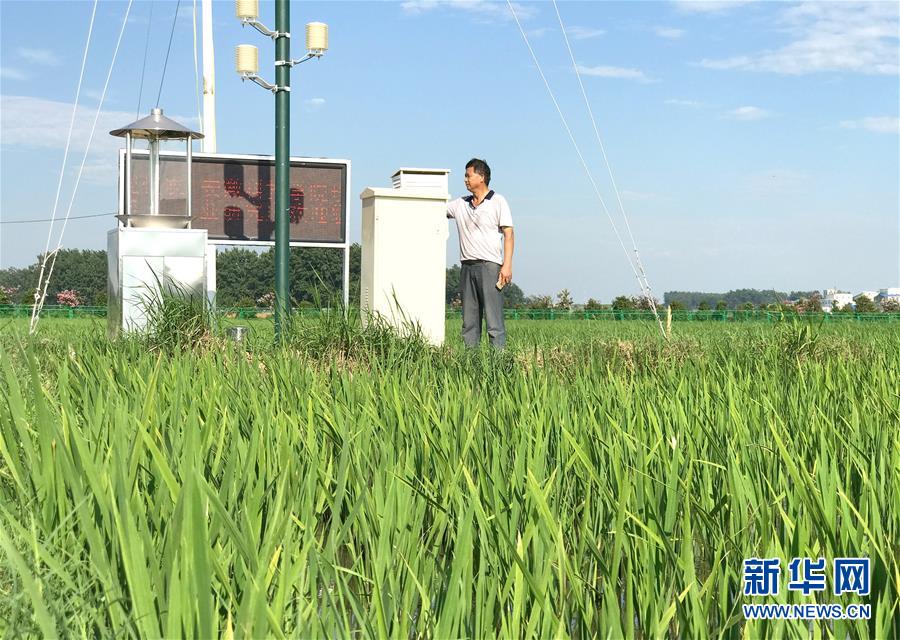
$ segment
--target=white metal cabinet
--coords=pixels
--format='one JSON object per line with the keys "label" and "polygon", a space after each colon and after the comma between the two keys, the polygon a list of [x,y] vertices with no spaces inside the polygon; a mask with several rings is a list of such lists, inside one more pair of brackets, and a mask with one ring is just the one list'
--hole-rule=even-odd
{"label": "white metal cabinet", "polygon": [[446,247],[448,235],[446,212],[448,194],[431,189],[396,188],[392,189],[368,188],[362,193],[362,240],[360,305],[364,324],[373,315],[380,316],[402,331],[412,325],[418,325],[429,341],[436,345],[442,344],[445,336]]}
{"label": "white metal cabinet", "polygon": [[146,324],[145,312],[147,301],[157,294],[160,282],[170,284],[186,293],[206,297],[207,230],[198,229],[132,228],[120,227],[109,231],[108,239],[108,330],[111,335],[117,334],[120,330],[131,331],[143,329]]}

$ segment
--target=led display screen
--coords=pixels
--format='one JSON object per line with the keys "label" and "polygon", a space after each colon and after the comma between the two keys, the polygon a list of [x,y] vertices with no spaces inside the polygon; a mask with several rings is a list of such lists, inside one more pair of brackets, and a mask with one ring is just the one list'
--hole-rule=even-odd
{"label": "led display screen", "polygon": [[[269,157],[253,158],[207,155],[192,157],[192,227],[206,229],[210,240],[253,241],[274,241],[275,161]],[[290,242],[344,243],[346,235],[346,199],[347,167],[346,163],[329,163],[296,160],[291,162],[290,172],[289,220]],[[160,215],[186,215],[186,176],[184,156],[163,154],[160,161]],[[134,151],[132,159],[131,200],[127,214],[149,214],[149,153]]]}

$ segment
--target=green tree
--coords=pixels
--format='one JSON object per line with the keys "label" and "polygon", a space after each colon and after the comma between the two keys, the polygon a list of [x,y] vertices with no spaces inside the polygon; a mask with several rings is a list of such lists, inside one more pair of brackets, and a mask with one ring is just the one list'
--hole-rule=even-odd
{"label": "green tree", "polygon": [[704,300],[699,303],[697,309],[701,311],[706,311],[710,310],[710,306],[708,302]]}
{"label": "green tree", "polygon": [[509,307],[521,307],[525,305],[526,298],[521,288],[516,284],[511,282],[505,286],[503,290],[504,304]]}
{"label": "green tree", "polygon": [[[46,293],[46,304],[55,304],[57,294],[64,290],[79,290],[83,304],[94,305],[99,296],[107,294],[107,256],[105,251],[95,250],[61,249],[58,253]],[[33,292],[36,286],[42,255],[34,264],[24,268],[13,268],[0,270],[0,287],[17,288],[19,292],[23,292],[16,301],[21,302],[22,295],[28,297],[26,304],[33,304]]]}
{"label": "green tree", "polygon": [[525,298],[525,306],[529,308],[538,309],[549,309],[552,305],[552,298],[548,295],[532,295]]}
{"label": "green tree", "polygon": [[802,311],[811,313],[822,312],[821,297],[818,293],[816,293],[807,298],[802,299],[799,306]]}
{"label": "green tree", "polygon": [[585,310],[599,310],[603,308],[603,305],[597,300],[593,298],[589,298],[584,306]]}
{"label": "green tree", "polygon": [[254,301],[272,288],[274,280],[274,263],[270,264],[259,252],[239,247],[219,252],[216,257],[217,303],[221,306],[244,306],[237,303],[241,302]]}
{"label": "green tree", "polygon": [[724,300],[719,300],[716,304],[715,310],[720,311],[727,310],[728,308],[728,303]]}
{"label": "green tree", "polygon": [[34,287],[20,291],[19,298],[17,301],[19,304],[32,305],[35,301],[36,288]]}
{"label": "green tree", "polygon": [[107,293],[108,269],[107,252],[102,250],[72,250],[59,251],[48,291],[48,301],[55,298],[60,291],[67,290],[77,290],[84,304],[89,305],[96,304],[98,297]]}
{"label": "green tree", "polygon": [[751,302],[756,305],[773,303],[789,297],[786,293],[773,290],[737,289],[725,293],[678,291],[666,292],[663,297],[667,305],[676,300],[681,302],[691,309],[697,308],[702,301],[723,300],[727,303],[728,308],[735,308],[743,302]]}
{"label": "green tree", "polygon": [[455,264],[446,269],[445,294],[445,301],[447,305],[452,305],[454,302],[459,303],[460,293],[460,278],[461,268],[459,264]]}
{"label": "green tree", "polygon": [[634,308],[648,311],[652,310],[654,304],[658,308],[661,306],[658,300],[649,296],[636,296],[632,298]]}
{"label": "green tree", "polygon": [[668,305],[672,311],[682,311],[686,309],[686,307],[684,303],[678,300],[674,300]]}
{"label": "green tree", "polygon": [[37,283],[38,273],[38,263],[22,268],[9,268],[0,270],[0,287],[4,287],[8,290],[14,290],[14,292],[8,294],[14,303],[18,303],[22,292],[34,289]]}
{"label": "green tree", "polygon": [[557,300],[556,307],[560,309],[568,311],[572,308],[573,304],[573,300],[571,294],[566,287],[557,294]]}
{"label": "green tree", "polygon": [[860,295],[854,298],[856,305],[856,312],[861,313],[873,313],[878,311],[878,307],[872,299],[864,295]]}
{"label": "green tree", "polygon": [[[272,290],[274,279],[274,250],[270,249],[261,253],[239,247],[219,252],[217,256],[217,302],[223,306],[235,306],[240,301],[255,300]],[[339,249],[326,248],[292,247],[290,253],[290,293],[296,303],[307,302],[312,305],[314,300],[323,305],[329,305],[333,302],[340,303],[343,277],[343,252]],[[350,249],[350,277],[348,297],[351,305],[359,305],[361,257],[361,246],[355,243]]]}
{"label": "green tree", "polygon": [[632,298],[625,296],[620,295],[615,298],[612,303],[612,309],[617,310],[631,310],[635,308],[635,304]]}
{"label": "green tree", "polygon": [[[341,296],[341,285],[343,277],[343,256],[341,250],[319,247],[292,247],[290,253],[291,295],[296,302],[309,301],[314,305],[331,306],[332,302],[340,304]],[[274,268],[274,250],[265,253],[267,260],[271,260]]]}
{"label": "green tree", "polygon": [[361,283],[361,244],[357,243],[353,243],[350,247],[350,262],[349,266],[350,272],[350,281],[349,302],[350,306],[360,305]]}
{"label": "green tree", "polygon": [[900,299],[894,298],[884,298],[881,302],[881,307],[884,312],[895,313],[900,312]]}

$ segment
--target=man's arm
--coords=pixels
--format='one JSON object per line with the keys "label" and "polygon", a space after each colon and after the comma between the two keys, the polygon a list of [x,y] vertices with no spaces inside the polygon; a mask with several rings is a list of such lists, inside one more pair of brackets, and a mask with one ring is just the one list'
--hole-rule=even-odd
{"label": "man's arm", "polygon": [[512,281],[512,260],[514,249],[514,236],[513,227],[509,226],[500,227],[504,237],[503,263],[500,272],[500,284],[505,285]]}

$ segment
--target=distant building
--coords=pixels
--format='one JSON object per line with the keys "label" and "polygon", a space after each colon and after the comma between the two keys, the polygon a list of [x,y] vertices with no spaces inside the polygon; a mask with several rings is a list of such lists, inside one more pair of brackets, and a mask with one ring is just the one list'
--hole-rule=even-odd
{"label": "distant building", "polygon": [[824,289],[821,304],[823,311],[828,312],[842,309],[848,304],[855,309],[857,299],[864,296],[876,303],[880,304],[887,300],[895,300],[900,302],[900,287],[891,287],[878,290],[868,290],[862,291],[854,295],[848,292],[837,289]]}
{"label": "distant building", "polygon": [[843,291],[836,289],[827,289],[823,291],[823,295],[821,302],[822,310],[829,313],[836,309],[839,310],[844,308],[848,304],[854,306],[854,296],[849,292]]}

